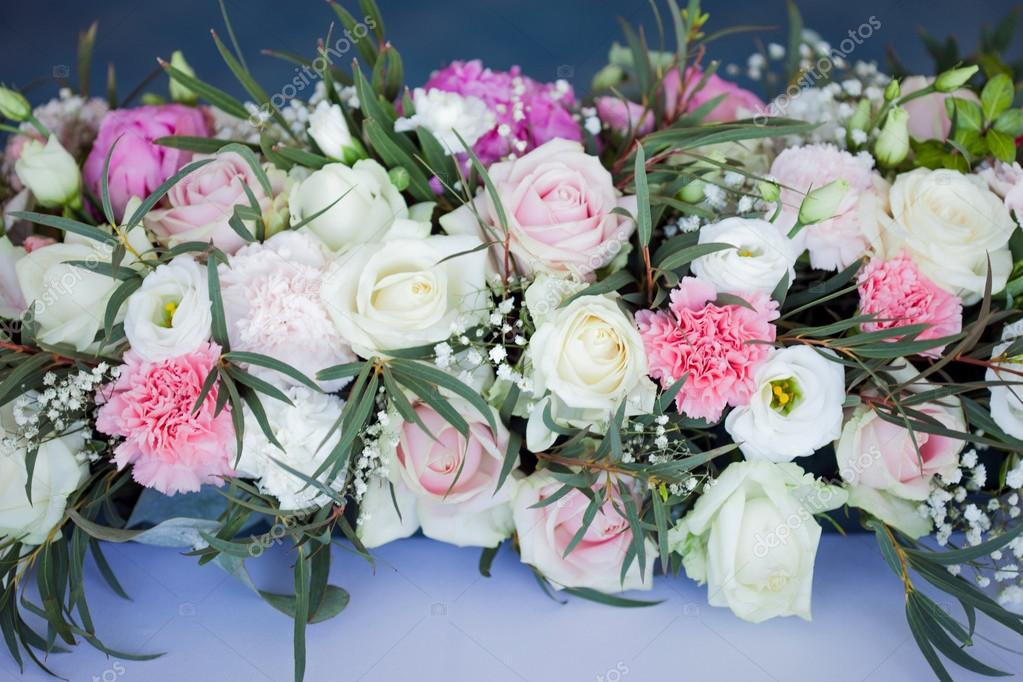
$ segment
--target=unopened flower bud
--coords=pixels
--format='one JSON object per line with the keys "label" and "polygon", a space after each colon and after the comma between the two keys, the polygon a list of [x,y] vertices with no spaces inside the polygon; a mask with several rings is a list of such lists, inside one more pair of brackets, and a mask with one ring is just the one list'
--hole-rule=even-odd
{"label": "unopened flower bud", "polygon": [[978,71],[979,67],[975,65],[951,69],[938,75],[934,83],[934,88],[939,92],[947,93],[952,92],[960,88]]}
{"label": "unopened flower bud", "polygon": [[8,119],[19,122],[27,120],[31,114],[31,108],[25,97],[20,93],[5,87],[0,86],[0,113]]}
{"label": "unopened flower bud", "polygon": [[843,179],[839,179],[813,190],[808,193],[801,204],[798,216],[799,223],[803,225],[809,225],[827,220],[835,216],[850,187],[849,183]]}
{"label": "unopened flower bud", "polygon": [[[174,101],[190,105],[195,103],[198,98],[195,92],[183,85],[171,77],[169,87],[170,98]],[[195,72],[185,59],[181,50],[173,51],[170,63],[175,69],[189,76],[195,76]]]}
{"label": "unopened flower bud", "polygon": [[875,144],[874,153],[881,164],[889,167],[898,165],[908,156],[910,145],[908,128],[909,114],[907,110],[901,107],[894,107],[887,115],[885,123]]}

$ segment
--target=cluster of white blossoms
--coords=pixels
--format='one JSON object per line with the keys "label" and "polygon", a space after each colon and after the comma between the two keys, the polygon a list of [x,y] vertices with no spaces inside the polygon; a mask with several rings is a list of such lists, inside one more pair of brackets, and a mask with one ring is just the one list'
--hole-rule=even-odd
{"label": "cluster of white blossoms", "polygon": [[[1006,533],[1021,521],[1021,490],[1023,486],[1023,463],[1018,462],[1005,473],[1004,494],[989,499],[986,504],[979,503],[972,494],[984,486],[988,476],[987,468],[979,459],[978,451],[971,449],[963,454],[958,468],[946,475],[935,477],[929,498],[920,506],[920,513],[932,519],[936,528],[935,539],[940,546],[948,546],[952,540],[953,534],[962,533],[968,546],[975,546]],[[999,585],[998,598],[1001,605],[1016,611],[1023,611],[1023,574],[1019,571],[1023,561],[1023,538],[1017,538],[1004,547],[975,562],[951,565],[947,568],[953,575],[961,575],[964,570],[971,570],[973,579],[980,588],[988,588],[993,582]]]}
{"label": "cluster of white blossoms", "polygon": [[[12,418],[19,431],[18,437],[32,442],[48,434],[40,432],[45,422],[56,431],[64,431],[86,416],[87,411],[92,407],[96,389],[102,384],[119,374],[119,368],[110,366],[104,361],[90,370],[81,370],[61,377],[52,371],[43,376],[44,391],[25,393],[13,402]],[[7,433],[5,440],[17,437]]]}

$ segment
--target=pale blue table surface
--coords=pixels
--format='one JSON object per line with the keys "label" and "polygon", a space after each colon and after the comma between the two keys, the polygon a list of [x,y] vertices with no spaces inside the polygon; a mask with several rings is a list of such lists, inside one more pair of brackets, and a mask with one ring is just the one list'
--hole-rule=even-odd
{"label": "pale blue table surface", "polygon": [[[879,556],[872,535],[830,536],[824,536],[816,565],[812,624],[791,617],[753,626],[706,604],[706,589],[684,578],[657,577],[653,591],[632,596],[665,600],[651,608],[619,609],[575,599],[562,606],[544,595],[509,545],[501,549],[489,580],[477,572],[478,553],[416,537],[379,548],[376,573],[362,558],[335,547],[331,581],[352,593],[351,605],[337,618],[308,628],[308,681],[529,682],[581,681],[640,682],[659,680],[884,682],[933,679],[904,621],[902,587]],[[171,550],[134,545],[106,545],[107,556],[134,601],[126,602],[113,594],[94,570],[86,585],[97,626],[109,646],[132,652],[168,652],[153,662],[114,661],[85,645],[72,654],[49,657],[54,671],[74,681],[286,682],[292,679],[292,633],[290,621],[214,566],[197,567],[196,560]],[[249,563],[258,586],[285,592],[291,580],[287,554],[281,550]],[[1017,674],[1023,673],[1023,657],[1001,650],[979,638],[973,652],[985,662]],[[28,668],[21,678],[11,657],[0,651],[0,680],[51,680],[44,673]],[[1020,650],[1021,642],[982,616],[977,629],[994,640]],[[988,680],[965,672],[949,665],[955,680]],[[950,598],[939,596],[938,603],[956,613]]]}

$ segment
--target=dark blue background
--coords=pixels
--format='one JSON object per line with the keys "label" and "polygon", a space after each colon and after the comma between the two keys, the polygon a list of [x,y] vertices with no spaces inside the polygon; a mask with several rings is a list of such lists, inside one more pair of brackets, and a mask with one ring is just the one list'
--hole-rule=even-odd
{"label": "dark blue background", "polygon": [[[592,75],[604,64],[611,41],[621,39],[617,16],[655,28],[648,3],[643,0],[477,0],[470,2],[407,0],[379,0],[389,37],[404,57],[407,84],[422,83],[432,70],[455,58],[482,57],[487,64],[502,69],[518,62],[527,74],[546,81],[565,76],[581,94],[586,92]],[[0,34],[0,81],[29,88],[33,101],[51,96],[57,90],[53,75],[74,74],[76,35],[94,19],[100,20],[92,91],[104,91],[106,63],[115,62],[122,97],[152,70],[157,56],[168,57],[174,49],[182,49],[201,78],[237,94],[241,91],[214,48],[207,29],[215,28],[224,36],[217,0],[106,0],[100,1],[6,0]],[[847,1],[802,0],[799,4],[807,24],[836,46],[848,32],[875,15],[883,27],[853,53],[852,58],[884,60],[885,50],[892,45],[911,70],[930,72],[934,68],[916,33],[921,26],[938,37],[954,34],[965,52],[975,48],[981,25],[993,25],[1019,0],[867,0]],[[260,54],[262,48],[277,48],[313,56],[316,38],[324,36],[335,15],[323,0],[226,0],[249,66],[269,92],[275,92],[294,75],[294,66]],[[772,25],[776,28],[732,36],[715,44],[711,58],[743,64],[757,39],[784,43],[787,31],[783,0],[705,0],[703,8],[711,13],[711,30],[739,24]],[[1023,32],[1011,48],[1016,58],[1023,54]],[[167,81],[161,76],[151,89],[165,94]],[[357,0],[344,2],[358,17]]]}

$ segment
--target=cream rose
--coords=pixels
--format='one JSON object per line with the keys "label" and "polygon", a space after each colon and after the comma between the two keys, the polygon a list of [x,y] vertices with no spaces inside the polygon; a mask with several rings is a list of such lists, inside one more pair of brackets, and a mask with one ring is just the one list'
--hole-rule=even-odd
{"label": "cream rose", "polygon": [[[586,154],[581,144],[558,138],[549,141],[518,159],[493,164],[487,170],[499,196],[507,221],[509,249],[520,269],[526,273],[545,272],[583,277],[608,264],[628,247],[630,237],[635,227],[633,221],[613,211],[621,207],[635,215],[636,197],[624,197],[616,190],[611,175],[602,165],[598,157]],[[485,242],[504,241],[503,228],[499,223],[497,208],[489,193],[482,190],[475,201],[475,211],[466,205],[442,217],[441,224],[448,233],[480,235]],[[496,254],[490,266],[498,271],[503,269],[503,259]]]}
{"label": "cream rose", "polygon": [[830,360],[808,346],[795,346],[776,351],[755,370],[754,379],[757,387],[748,404],[731,410],[725,421],[725,428],[748,460],[764,459],[776,462],[789,461],[796,457],[812,455],[819,448],[835,440],[841,434],[845,394],[844,367],[836,360]]}
{"label": "cream rose", "polygon": [[[622,402],[626,402],[626,415],[647,413],[651,410],[657,389],[650,379],[643,342],[634,324],[611,296],[581,296],[562,308],[553,309],[549,315],[542,316],[527,350],[532,369],[533,395],[539,400],[530,415],[527,427],[527,447],[534,452],[550,446],[557,436],[544,424],[543,411],[548,409],[556,422],[582,427],[605,424]],[[527,292],[527,302],[532,298]]]}
{"label": "cream rose", "polygon": [[26,311],[26,303],[16,273],[16,263],[27,254],[23,247],[15,247],[7,236],[2,236],[0,240],[0,317],[13,319],[21,316]]}
{"label": "cream rose", "polygon": [[485,276],[485,254],[476,238],[447,236],[422,236],[417,239],[395,239],[384,242],[358,245],[337,259],[325,273],[321,289],[321,299],[340,334],[351,343],[352,349],[363,358],[383,354],[387,351],[443,341],[450,336],[452,324],[460,320],[469,326],[483,315],[487,298]]}
{"label": "cream rose", "polygon": [[509,442],[509,433],[493,410],[498,429],[493,430],[485,418],[464,399],[448,395],[447,399],[469,425],[469,433],[464,437],[429,405],[418,404],[413,407],[426,432],[418,423],[403,422],[395,410],[389,414],[390,422],[398,426],[393,438],[382,439],[381,457],[387,474],[372,481],[360,505],[359,537],[367,547],[375,547],[411,534],[420,528],[427,537],[460,546],[495,547],[508,537],[514,528],[510,504],[518,484],[516,473],[509,475],[498,490],[497,484]]}
{"label": "cream rose", "polygon": [[773,617],[796,615],[810,621],[813,571],[821,530],[813,515],[845,504],[846,494],[839,488],[821,484],[794,463],[734,462],[700,496],[692,509],[669,533],[669,547],[682,556],[686,574],[695,581],[708,584],[708,600],[711,605],[728,607],[741,619],[756,623]]}
{"label": "cream rose", "polygon": [[143,280],[142,286],[127,299],[124,324],[126,336],[133,350],[145,360],[155,362],[194,351],[209,338],[212,320],[206,270],[189,255],[181,255],[164,265],[159,266]]}
{"label": "cream rose", "polygon": [[304,228],[312,232],[334,251],[344,251],[356,245],[380,240],[398,219],[409,218],[408,208],[399,190],[391,183],[386,169],[374,160],[367,159],[358,161],[350,167],[339,163],[328,164],[293,186],[289,200],[292,224],[297,224],[331,205],[328,210],[306,224]]}
{"label": "cream rose", "polygon": [[988,257],[992,267],[992,291],[996,293],[1004,289],[1012,264],[1008,244],[1009,238],[1017,227],[1001,199],[988,189],[984,181],[977,177],[946,169],[932,170],[922,168],[897,176],[889,195],[892,219],[883,221],[876,246],[882,258],[891,258],[903,251],[907,252],[925,275],[940,286],[960,296],[966,305],[976,303],[982,295],[985,285]]}
{"label": "cream rose", "polygon": [[[1009,385],[993,386],[989,388],[991,394],[990,407],[992,419],[1005,433],[1019,439],[1023,439],[1023,398],[1021,394],[1022,387],[1018,385]],[[1004,358],[986,371],[986,381],[1021,382],[1020,374],[1023,370],[1023,353]],[[1011,345],[1023,336],[1023,319],[1006,326],[1003,330],[1000,343],[992,350],[992,359],[1002,358]]]}
{"label": "cream rose", "polygon": [[[24,298],[28,301],[35,322],[38,326],[37,341],[47,345],[67,344],[79,351],[86,351],[94,346],[96,335],[103,327],[103,320],[109,298],[120,284],[119,280],[83,267],[69,264],[68,261],[82,261],[95,264],[110,263],[113,247],[75,235],[68,235],[65,242],[52,244],[34,250],[16,262],[15,269]],[[142,228],[138,226],[128,237],[136,252],[142,253],[150,248]],[[126,258],[125,267],[129,267],[132,259]]]}
{"label": "cream rose", "polygon": [[13,418],[13,402],[0,409],[0,510],[0,541],[15,540],[32,546],[43,543],[56,524],[63,518],[68,496],[82,484],[88,475],[88,467],[79,457],[84,445],[84,436],[82,431],[48,439],[40,445],[33,469],[31,502],[26,495],[27,474],[26,463],[26,447],[19,437],[18,430]]}
{"label": "cream rose", "polygon": [[714,243],[730,244],[736,248],[718,251],[695,259],[690,268],[696,277],[713,284],[720,291],[730,293],[745,293],[756,289],[770,295],[786,274],[790,285],[795,279],[794,263],[798,255],[795,245],[773,225],[765,220],[732,217],[701,228],[699,235],[699,244]]}
{"label": "cream rose", "polygon": [[324,155],[348,164],[366,156],[361,144],[351,134],[341,107],[326,100],[321,100],[309,117],[308,132]]}

